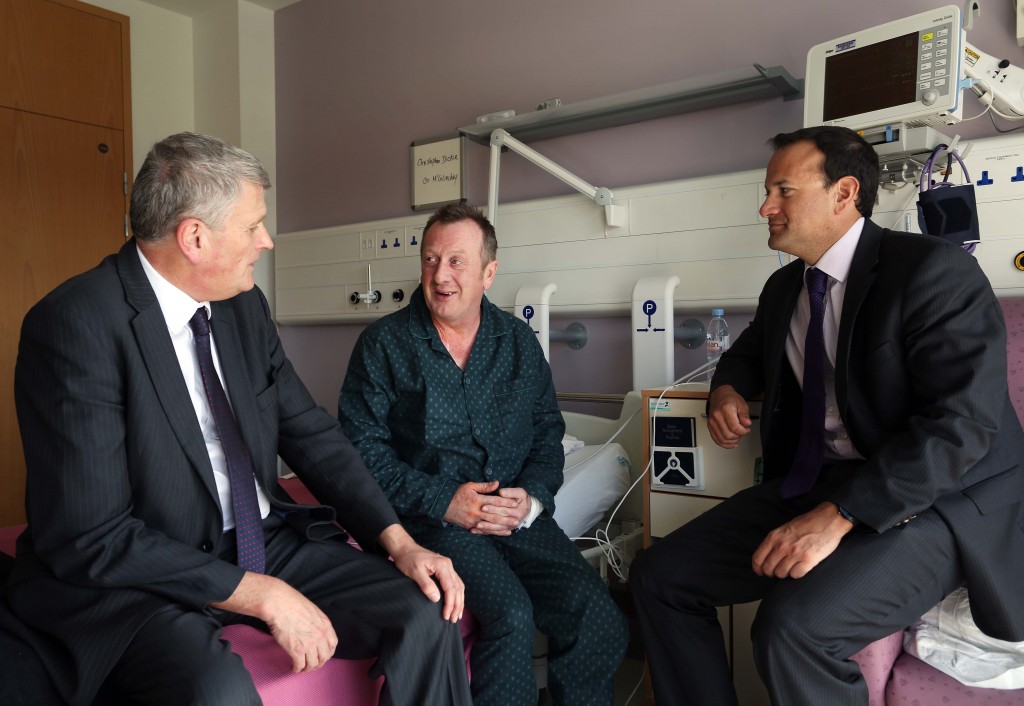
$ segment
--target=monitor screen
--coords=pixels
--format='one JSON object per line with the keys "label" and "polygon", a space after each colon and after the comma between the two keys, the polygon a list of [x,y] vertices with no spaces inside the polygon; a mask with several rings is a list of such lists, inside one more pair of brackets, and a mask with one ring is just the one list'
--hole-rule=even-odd
{"label": "monitor screen", "polygon": [[912,102],[916,99],[918,66],[918,35],[914,32],[827,57],[825,63],[825,86],[823,120],[827,121]]}
{"label": "monitor screen", "polygon": [[937,126],[958,122],[960,118],[959,83],[963,36],[959,7],[951,5],[852,33],[814,46],[808,52],[805,86],[804,125],[808,127],[823,124],[842,125],[855,130],[872,131],[878,128]]}

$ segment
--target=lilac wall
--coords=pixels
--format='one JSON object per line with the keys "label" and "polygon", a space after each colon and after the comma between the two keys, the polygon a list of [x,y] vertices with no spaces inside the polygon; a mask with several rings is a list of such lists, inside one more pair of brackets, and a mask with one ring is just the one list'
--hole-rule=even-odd
{"label": "lilac wall", "polygon": [[[583,323],[587,329],[588,341],[583,350],[572,350],[565,344],[553,343],[551,349],[551,363],[556,389],[563,392],[621,393],[632,389],[631,324],[629,317],[576,317],[552,320],[552,329],[565,329],[573,321]],[[339,325],[335,326],[282,326],[280,330],[289,358],[319,404],[335,414],[338,395],[351,351],[363,326]],[[703,349],[692,350],[676,345],[676,377],[682,376],[707,361]],[[605,416],[617,417],[618,408],[610,405],[576,405],[566,403],[562,408]],[[746,327],[752,317],[748,314],[734,314],[726,313],[731,335],[736,336]],[[710,316],[700,317],[706,325]]]}
{"label": "lilac wall", "polygon": [[[391,0],[304,0],[275,14],[279,231],[285,232],[409,214],[409,142],[456,133],[456,127],[473,122],[478,115],[509,108],[526,113],[547,98],[558,97],[567,103],[757,64],[785,66],[796,78],[804,76],[807,49],[814,43],[939,6],[942,0],[860,0],[846,3],[779,0],[770,3],[592,0],[433,0],[426,2]],[[774,99],[539,142],[531,145],[594,184],[615,187],[762,167],[768,156],[763,141],[772,134],[801,126],[803,101],[785,102]],[[989,2],[968,38],[981,49],[1024,65],[1024,54],[1011,35],[1012,11],[1009,2]],[[512,155],[503,161],[501,197],[505,202],[569,192],[569,188]],[[473,203],[485,201],[487,148],[472,143],[467,149],[467,193]],[[994,135],[987,118],[959,129],[964,136]],[[966,114],[978,113],[978,102],[968,98]]]}
{"label": "lilac wall", "polygon": [[[409,214],[409,143],[450,134],[482,114],[510,108],[527,113],[545,99],[557,97],[567,103],[760,63],[765,66],[780,65],[801,78],[809,45],[858,29],[937,7],[941,0],[870,0],[823,4],[800,0],[777,0],[771,3],[693,3],[676,0],[516,0],[434,0],[430,2],[353,0],[304,0],[275,14],[278,226],[280,233]],[[766,137],[801,126],[803,101],[785,103],[777,98],[530,144],[592,184],[613,188],[760,167],[767,161]],[[558,345],[551,354],[557,387],[569,391],[623,391],[631,387],[629,320],[625,317],[580,318],[590,329],[590,344],[578,353]],[[349,353],[362,326],[282,326],[282,339],[301,374],[320,401],[333,410]],[[1013,26],[1010,2],[987,3],[968,39],[986,51],[1024,65],[1024,55],[1007,28]],[[501,200],[505,202],[568,193],[569,188],[511,154],[502,163]],[[487,148],[470,143],[466,156],[467,197],[477,204],[486,200]],[[986,118],[956,128],[966,138],[996,134]],[[681,371],[701,362],[700,357],[677,347]],[[738,313],[726,312],[735,336],[746,322]],[[979,113],[977,100],[968,98],[965,114]],[[552,322],[563,329],[572,319]]]}

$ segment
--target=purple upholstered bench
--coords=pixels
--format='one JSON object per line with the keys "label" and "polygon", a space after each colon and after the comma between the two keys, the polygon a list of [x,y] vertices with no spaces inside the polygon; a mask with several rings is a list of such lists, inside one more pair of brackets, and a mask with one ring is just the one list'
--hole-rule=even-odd
{"label": "purple upholstered bench", "polygon": [[[967,704],[974,706],[1024,706],[1024,690],[999,690],[966,686],[903,651],[903,633],[899,632],[869,645],[852,657],[860,664],[869,689],[869,706],[960,706]],[[1024,421],[1024,298],[1000,299],[1007,328],[1007,356],[1010,397],[1019,417]]]}
{"label": "purple upholstered bench", "polygon": [[960,706],[968,704],[972,706],[1024,706],[1024,689],[1005,690],[967,686],[903,651],[903,632],[898,632],[869,645],[852,658],[860,664],[869,690],[869,706]]}

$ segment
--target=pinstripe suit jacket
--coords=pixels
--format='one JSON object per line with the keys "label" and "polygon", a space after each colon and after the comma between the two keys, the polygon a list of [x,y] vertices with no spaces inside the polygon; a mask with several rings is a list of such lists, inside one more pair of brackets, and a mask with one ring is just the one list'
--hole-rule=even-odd
{"label": "pinstripe suit jacket", "polygon": [[[17,616],[43,634],[41,648],[63,693],[74,703],[88,703],[136,630],[152,614],[170,601],[198,610],[229,597],[244,574],[240,568],[217,558],[222,536],[222,519],[209,457],[158,302],[142,268],[134,240],[95,268],[64,283],[31,309],[23,324],[15,380],[16,404],[26,459],[28,529],[19,540],[17,563],[6,593]],[[285,356],[263,294],[254,289],[213,305],[212,326],[229,396],[258,477],[274,508],[310,537],[327,528],[336,508],[343,524],[364,548],[375,549],[380,532],[398,518],[332,416],[314,403]],[[278,453],[328,508],[295,505],[275,481]]]}
{"label": "pinstripe suit jacket", "polygon": [[[1024,641],[1024,435],[1007,393],[1006,336],[1002,313],[989,284],[973,257],[939,238],[890,232],[867,220],[851,266],[838,335],[835,387],[839,412],[855,446],[867,460],[856,465],[831,498],[875,531],[884,532],[902,519],[934,507],[956,536],[977,625],[989,635],[1008,640]],[[804,263],[798,260],[771,275],[763,290],[754,320],[720,362],[712,385],[730,384],[747,399],[763,393],[761,429],[766,478],[780,477],[789,470],[799,432],[801,396],[784,351],[791,316],[801,291]]]}

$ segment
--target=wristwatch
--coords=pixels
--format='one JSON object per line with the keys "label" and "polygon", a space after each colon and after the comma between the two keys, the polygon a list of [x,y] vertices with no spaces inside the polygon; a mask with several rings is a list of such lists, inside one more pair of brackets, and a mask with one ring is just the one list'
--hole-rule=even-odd
{"label": "wristwatch", "polygon": [[851,522],[855,528],[859,523],[859,521],[849,512],[841,505],[837,504],[838,514],[845,519]]}

